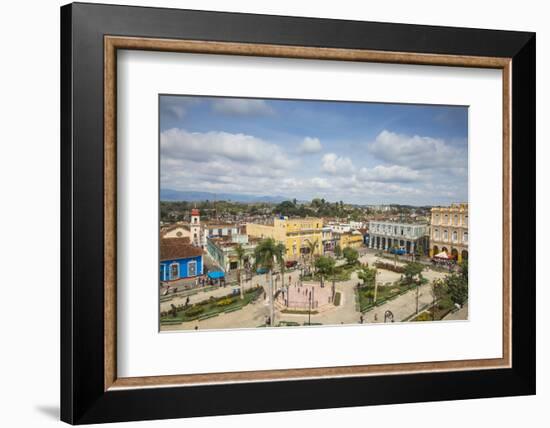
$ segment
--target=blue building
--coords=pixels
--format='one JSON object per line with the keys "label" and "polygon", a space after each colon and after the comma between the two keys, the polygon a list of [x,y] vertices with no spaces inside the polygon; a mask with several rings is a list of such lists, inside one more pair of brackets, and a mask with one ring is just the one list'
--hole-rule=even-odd
{"label": "blue building", "polygon": [[203,252],[201,248],[191,245],[188,238],[167,238],[161,240],[160,247],[160,281],[171,281],[184,278],[192,278],[203,274]]}

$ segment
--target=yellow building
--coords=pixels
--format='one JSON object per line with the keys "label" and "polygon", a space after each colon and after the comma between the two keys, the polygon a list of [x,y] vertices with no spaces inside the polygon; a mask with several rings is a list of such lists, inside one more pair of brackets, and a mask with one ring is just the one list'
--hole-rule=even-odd
{"label": "yellow building", "polygon": [[314,251],[314,255],[323,255],[322,237],[323,219],[311,217],[301,218],[293,218],[283,217],[281,218],[274,218],[272,222],[268,224],[247,223],[246,228],[246,232],[248,235],[260,238],[272,238],[284,244],[286,249],[286,260],[295,260],[310,253],[310,244],[316,243]]}
{"label": "yellow building", "polygon": [[430,246],[430,258],[442,252],[445,252],[450,257],[460,262],[468,258],[468,203],[453,204],[449,207],[435,207],[431,209]]}
{"label": "yellow building", "polygon": [[355,231],[348,232],[339,234],[339,244],[342,250],[347,247],[356,248],[360,248],[363,244],[363,236],[359,231]]}

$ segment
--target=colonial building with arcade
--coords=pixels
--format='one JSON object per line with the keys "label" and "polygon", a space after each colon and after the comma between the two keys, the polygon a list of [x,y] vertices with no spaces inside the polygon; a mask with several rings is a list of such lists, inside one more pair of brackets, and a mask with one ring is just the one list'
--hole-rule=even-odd
{"label": "colonial building with arcade", "polygon": [[446,207],[435,207],[431,209],[430,257],[435,257],[442,253],[446,254],[449,259],[453,259],[459,262],[468,259],[468,203],[456,203]]}
{"label": "colonial building with arcade", "polygon": [[429,243],[429,226],[425,223],[399,222],[387,221],[370,221],[369,226],[369,248],[387,251],[396,248],[403,250],[408,254],[414,254],[417,252],[423,253],[427,251]]}

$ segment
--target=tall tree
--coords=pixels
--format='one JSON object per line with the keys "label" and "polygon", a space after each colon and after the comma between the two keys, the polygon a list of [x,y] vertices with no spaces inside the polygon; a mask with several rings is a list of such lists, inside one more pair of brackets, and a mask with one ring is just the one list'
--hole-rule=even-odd
{"label": "tall tree", "polygon": [[243,265],[245,254],[245,250],[242,244],[238,244],[235,248],[235,254],[238,261],[238,274],[240,293],[241,299],[244,299],[244,288],[243,290],[244,285],[242,279],[243,269]]}
{"label": "tall tree", "polygon": [[284,256],[286,253],[286,248],[284,244],[280,243],[278,243],[276,247],[277,254],[276,256],[279,267],[281,278],[281,288],[284,288],[284,285],[285,267],[286,269]]}
{"label": "tall tree", "polygon": [[345,247],[343,251],[343,255],[346,260],[348,265],[353,265],[357,262],[359,258],[359,254],[357,250],[353,248],[349,247]]}
{"label": "tall tree", "polygon": [[432,320],[436,321],[437,315],[438,306],[438,302],[444,294],[445,290],[445,282],[441,279],[434,279],[430,285],[430,290],[432,297]]}
{"label": "tall tree", "polygon": [[357,274],[358,278],[362,280],[363,284],[363,286],[367,287],[371,287],[374,286],[376,279],[377,269],[375,268],[370,268],[366,266],[359,270]]}
{"label": "tall tree", "polygon": [[[377,268],[370,268],[365,265],[358,273],[358,278],[362,280],[364,286],[369,288],[373,288],[374,293],[372,294],[374,303],[376,301],[377,297],[378,283],[376,282]],[[368,293],[370,296],[370,291]]]}
{"label": "tall tree", "polygon": [[268,277],[270,306],[270,325],[274,326],[274,304],[273,297],[274,299],[273,284],[273,270],[282,256],[280,249],[276,241],[272,238],[266,238],[257,245],[254,252],[255,258],[255,268],[261,268],[266,269]]}
{"label": "tall tree", "polygon": [[456,304],[463,306],[466,302],[468,298],[468,283],[466,279],[461,275],[454,273],[447,276],[445,280],[450,298]]}
{"label": "tall tree", "polygon": [[422,275],[422,271],[424,270],[424,266],[422,264],[415,262],[410,262],[405,265],[404,272],[404,278],[407,284],[411,284],[414,282],[421,282],[423,278]]}
{"label": "tall tree", "polygon": [[313,267],[314,265],[314,259],[315,251],[318,245],[318,239],[312,240],[307,239],[305,242],[309,251],[310,262],[310,266]]}
{"label": "tall tree", "polygon": [[315,266],[317,271],[321,276],[321,285],[323,288],[323,280],[325,276],[331,275],[334,271],[335,264],[335,260],[330,257],[324,256],[320,256],[315,262]]}

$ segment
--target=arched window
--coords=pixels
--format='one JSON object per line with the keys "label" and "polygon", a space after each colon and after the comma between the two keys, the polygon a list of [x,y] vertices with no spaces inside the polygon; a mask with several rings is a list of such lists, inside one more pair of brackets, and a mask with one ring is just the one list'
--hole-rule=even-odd
{"label": "arched window", "polygon": [[467,243],[468,241],[468,232],[464,232],[463,237],[463,241]]}
{"label": "arched window", "polygon": [[458,216],[456,213],[454,216],[454,225],[458,225]]}
{"label": "arched window", "polygon": [[439,229],[434,229],[434,239],[438,240],[439,238]]}
{"label": "arched window", "polygon": [[446,242],[448,239],[448,232],[449,231],[445,230],[443,232],[443,238]]}
{"label": "arched window", "polygon": [[458,238],[458,236],[457,231],[453,231],[452,234],[452,238],[453,242],[456,242]]}

